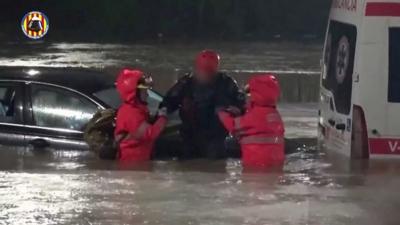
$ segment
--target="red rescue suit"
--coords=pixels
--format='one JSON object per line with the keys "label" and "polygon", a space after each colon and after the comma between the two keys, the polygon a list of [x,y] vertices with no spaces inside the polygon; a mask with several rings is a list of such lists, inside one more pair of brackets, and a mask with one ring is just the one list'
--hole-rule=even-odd
{"label": "red rescue suit", "polygon": [[248,105],[245,115],[235,118],[225,111],[220,111],[219,116],[226,129],[232,134],[239,138],[242,154],[243,165],[253,167],[264,167],[282,165],[285,157],[284,152],[284,125],[280,115],[276,107],[280,92],[279,83],[273,75],[268,74],[266,75],[257,75],[251,78],[249,82],[250,101]]}
{"label": "red rescue suit", "polygon": [[148,124],[149,116],[149,112],[146,104],[140,100],[137,95],[139,82],[143,77],[143,73],[141,71],[133,70],[123,70],[120,74],[117,80],[117,90],[119,91],[120,95],[124,102],[117,112],[115,135],[117,141],[121,134],[126,136],[120,143],[119,159],[122,161],[132,161],[134,162],[147,161],[151,159],[151,155],[155,140],[159,136],[167,121],[166,117],[159,117],[157,121],[153,124]]}

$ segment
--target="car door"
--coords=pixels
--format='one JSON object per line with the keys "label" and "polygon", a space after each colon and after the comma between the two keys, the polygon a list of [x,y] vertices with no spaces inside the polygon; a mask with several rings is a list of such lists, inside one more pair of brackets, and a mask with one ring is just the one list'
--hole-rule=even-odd
{"label": "car door", "polygon": [[23,83],[19,82],[7,81],[0,81],[0,146],[25,146],[24,137],[25,130],[23,124]]}
{"label": "car door", "polygon": [[86,96],[72,90],[56,86],[34,83],[27,84],[27,99],[29,99],[26,113],[27,123],[26,127],[30,130],[26,136],[26,140],[28,144],[35,148],[47,148],[61,150],[84,150],[89,149],[83,139],[83,131],[87,123],[98,110],[100,106]]}

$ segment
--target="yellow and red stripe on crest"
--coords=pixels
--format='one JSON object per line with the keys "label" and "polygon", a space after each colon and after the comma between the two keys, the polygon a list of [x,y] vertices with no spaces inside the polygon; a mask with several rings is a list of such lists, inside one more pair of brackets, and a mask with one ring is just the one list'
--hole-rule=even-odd
{"label": "yellow and red stripe on crest", "polygon": [[[28,14],[27,14],[22,23],[22,26],[25,33],[30,37],[37,38],[37,37],[41,37],[44,35],[47,30],[49,25],[46,16],[39,12],[32,12]],[[41,29],[38,31],[31,30],[29,27],[29,23],[31,22],[33,18],[38,18],[41,23]]]}

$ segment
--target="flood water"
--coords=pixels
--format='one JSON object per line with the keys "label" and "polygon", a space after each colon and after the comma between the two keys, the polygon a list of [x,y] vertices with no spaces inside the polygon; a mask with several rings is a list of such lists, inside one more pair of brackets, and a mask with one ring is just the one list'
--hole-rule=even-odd
{"label": "flood water", "polygon": [[0,43],[0,66],[22,66],[35,67],[39,66],[54,67],[80,67],[91,68],[115,74],[123,67],[139,68],[151,73],[155,81],[154,88],[161,93],[165,93],[179,77],[191,71],[195,55],[201,50],[207,48],[215,49],[220,53],[222,58],[221,69],[227,72],[237,80],[240,86],[245,85],[252,74],[262,72],[274,72],[282,84],[282,101],[295,102],[303,101],[310,102],[319,100],[319,65],[322,49],[322,43],[302,43],[279,41],[269,43],[261,42],[256,43],[240,42],[236,43],[224,42],[213,43],[209,42],[199,43],[154,43],[122,44],[90,43],[56,43],[38,42],[16,43]]}
{"label": "flood water", "polygon": [[[243,169],[239,160],[215,161],[158,161],[132,167],[114,162],[100,161],[89,152],[63,151],[54,152],[0,147],[0,224],[135,224],[212,225],[315,224],[333,225],[340,224],[387,225],[399,225],[400,217],[397,211],[400,207],[399,180],[400,165],[396,160],[350,161],[340,156],[319,150],[315,145],[317,121],[317,103],[284,103],[279,106],[285,121],[287,137],[300,142],[287,157],[284,168],[274,168],[268,171],[251,171]],[[131,45],[67,43],[39,44],[28,44],[6,43],[0,51],[0,66],[54,66],[58,67],[75,66],[102,69],[112,71],[122,66],[138,66],[154,70],[158,79],[189,69],[194,52],[205,47],[216,48],[223,52],[224,58],[223,68],[230,72],[245,73],[257,71],[271,71],[298,76],[305,74],[318,74],[318,64],[321,48],[321,44],[278,43],[228,44],[209,43],[194,45],[139,44]],[[303,138],[314,141],[302,143]]]}
{"label": "flood water", "polygon": [[299,43],[282,41],[269,43],[250,43],[246,42],[232,43],[228,42],[184,44],[180,43],[170,44],[163,43],[125,44],[74,43],[51,43],[39,42],[17,43],[2,43],[0,51],[0,65],[15,66],[85,67],[102,69],[119,68],[123,66],[138,67],[160,72],[160,76],[167,76],[171,74],[161,74],[161,71],[169,72],[174,71],[188,71],[192,66],[195,55],[202,49],[215,49],[222,55],[222,69],[232,72],[242,72],[271,71],[280,73],[303,74],[318,73],[322,49],[322,43]]}
{"label": "flood water", "polygon": [[386,224],[398,224],[399,218],[397,213],[400,202],[398,188],[400,184],[398,173],[400,168],[397,162],[376,161],[369,164],[365,162],[350,162],[338,156],[329,156],[312,148],[305,148],[294,154],[288,155],[284,168],[267,171],[247,171],[242,169],[239,161],[232,160],[222,161],[152,162],[148,164],[129,167],[112,162],[100,161],[88,153],[72,152],[33,152],[18,150],[2,151],[0,179],[0,224],[183,224],[208,224],[212,225],[227,224],[361,224],[369,225]]}

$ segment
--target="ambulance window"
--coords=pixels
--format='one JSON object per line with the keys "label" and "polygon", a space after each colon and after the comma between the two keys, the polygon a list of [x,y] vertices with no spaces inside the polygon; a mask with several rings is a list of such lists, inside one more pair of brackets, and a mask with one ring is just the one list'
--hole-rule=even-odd
{"label": "ambulance window", "polygon": [[400,61],[399,63],[400,57],[400,28],[390,28],[389,31],[389,76],[388,101],[391,102],[400,103]]}
{"label": "ambulance window", "polygon": [[325,49],[324,60],[327,72],[326,77],[323,77],[322,83],[324,87],[333,93],[335,106],[338,113],[347,115],[350,113],[352,92],[352,80],[354,65],[355,49],[357,37],[357,30],[354,25],[346,24],[335,21],[331,21],[329,27],[329,32],[327,38]]}

